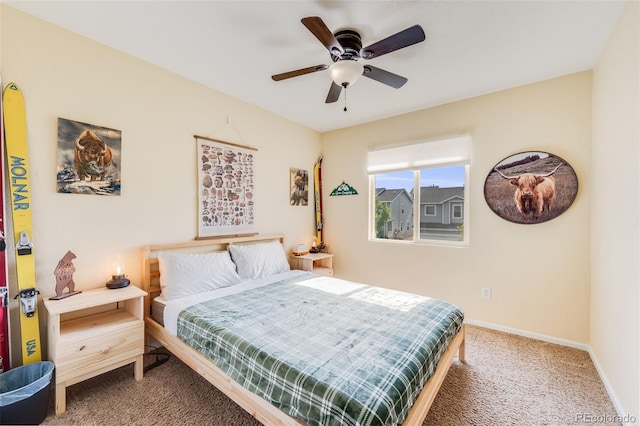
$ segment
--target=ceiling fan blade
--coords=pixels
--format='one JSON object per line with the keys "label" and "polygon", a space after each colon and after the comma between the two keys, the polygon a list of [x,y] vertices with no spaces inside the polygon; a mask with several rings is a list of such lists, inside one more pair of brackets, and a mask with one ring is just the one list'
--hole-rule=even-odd
{"label": "ceiling fan blade", "polygon": [[332,103],[336,102],[339,98],[342,88],[343,87],[339,85],[334,82],[333,81],[326,99],[325,103]]}
{"label": "ceiling fan blade", "polygon": [[377,81],[397,89],[401,87],[408,81],[407,78],[401,76],[379,68],[374,67],[370,65],[365,65],[363,75]]}
{"label": "ceiling fan blade", "polygon": [[274,81],[278,81],[307,74],[327,69],[329,66],[322,64],[314,66],[300,69],[279,74],[273,75],[272,78]]}
{"label": "ceiling fan blade", "polygon": [[334,35],[329,29],[320,17],[313,16],[304,18],[301,21],[307,28],[329,51],[332,55],[339,56],[345,51]]}
{"label": "ceiling fan blade", "polygon": [[415,25],[361,49],[360,56],[364,59],[372,59],[417,43],[424,41],[426,37],[421,25]]}

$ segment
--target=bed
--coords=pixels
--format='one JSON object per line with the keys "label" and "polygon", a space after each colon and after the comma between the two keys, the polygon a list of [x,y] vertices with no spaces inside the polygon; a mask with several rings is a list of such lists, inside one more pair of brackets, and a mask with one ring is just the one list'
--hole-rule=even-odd
{"label": "bed", "polygon": [[465,334],[462,311],[450,303],[426,297],[289,269],[282,235],[255,235],[211,239],[143,247],[143,289],[149,294],[145,300],[145,332],[162,345],[262,423],[268,425],[392,424],[421,425],[455,357],[464,362]]}

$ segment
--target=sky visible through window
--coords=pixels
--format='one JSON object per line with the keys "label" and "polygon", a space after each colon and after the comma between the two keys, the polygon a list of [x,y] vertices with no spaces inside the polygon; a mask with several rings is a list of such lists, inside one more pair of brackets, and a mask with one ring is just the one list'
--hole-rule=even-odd
{"label": "sky visible through window", "polygon": [[[435,185],[442,188],[455,187],[463,187],[465,180],[465,166],[452,166],[450,167],[432,168],[420,170],[420,186],[423,187]],[[404,188],[410,193],[413,188],[413,171],[404,171],[400,172],[375,174],[375,188],[397,189]]]}

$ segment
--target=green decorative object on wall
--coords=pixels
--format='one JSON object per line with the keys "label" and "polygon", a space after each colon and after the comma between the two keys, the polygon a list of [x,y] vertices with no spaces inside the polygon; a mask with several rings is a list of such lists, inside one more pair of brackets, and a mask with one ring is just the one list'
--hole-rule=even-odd
{"label": "green decorative object on wall", "polygon": [[330,196],[355,195],[359,194],[358,193],[355,189],[343,181],[343,182],[330,193]]}

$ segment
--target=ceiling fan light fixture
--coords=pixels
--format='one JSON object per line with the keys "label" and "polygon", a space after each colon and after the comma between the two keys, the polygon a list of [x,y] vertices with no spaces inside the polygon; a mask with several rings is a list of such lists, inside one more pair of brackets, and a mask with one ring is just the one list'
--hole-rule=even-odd
{"label": "ceiling fan light fixture", "polygon": [[338,85],[345,87],[353,85],[363,73],[364,69],[363,65],[355,60],[346,60],[342,59],[334,63],[329,67],[328,71],[333,81]]}

